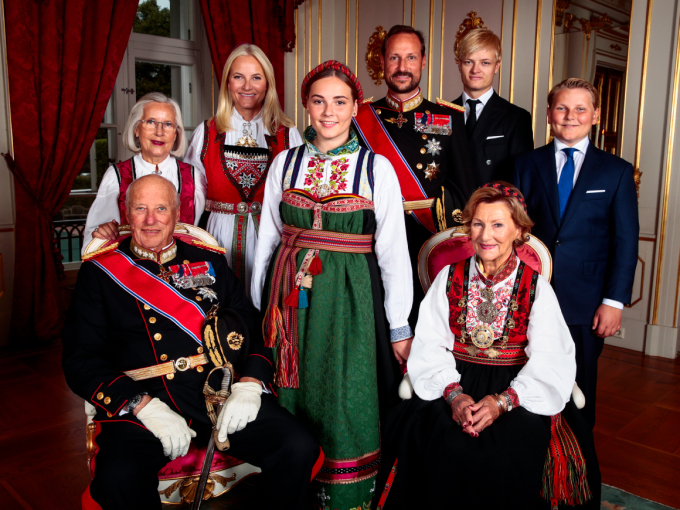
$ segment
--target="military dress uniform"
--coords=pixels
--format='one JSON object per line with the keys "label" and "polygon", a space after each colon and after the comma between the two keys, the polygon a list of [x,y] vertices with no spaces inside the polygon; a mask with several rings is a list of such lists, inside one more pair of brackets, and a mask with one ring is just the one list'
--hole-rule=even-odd
{"label": "military dress uniform", "polygon": [[[259,328],[253,326],[255,311],[219,249],[197,243],[191,245],[177,239],[160,253],[145,250],[128,238],[82,263],[63,334],[63,368],[67,382],[73,391],[96,407],[95,421],[99,432],[95,439],[98,448],[90,494],[103,508],[160,508],[157,473],[170,459],[164,455],[161,443],[132,413],[125,412],[127,402],[141,393],[160,400],[186,419],[188,425],[197,432],[196,445],[207,444],[211,426],[202,390],[207,375],[212,367],[201,342],[182,321],[184,312],[194,304],[206,315],[215,304],[236,311],[249,331],[239,332],[245,339],[241,348],[247,350],[244,363],[235,369],[243,376],[254,377],[270,388],[273,372],[271,349],[265,348]],[[319,455],[319,447],[308,432],[268,394],[264,391],[258,417],[242,430],[230,435],[230,454],[263,469],[259,479],[263,486],[263,496],[268,491],[276,495],[265,507],[277,501],[276,507],[298,508],[305,497],[313,465]],[[133,293],[112,276],[106,258],[114,252],[121,261],[162,287],[181,296],[185,303],[177,316],[169,316],[142,295]],[[213,282],[207,277],[197,286],[184,288],[166,275],[182,265],[186,268],[211,265]],[[149,377],[148,370],[160,370],[171,362],[171,373]],[[135,381],[140,372],[148,377]],[[168,284],[158,282],[165,275]]]}
{"label": "military dress uniform", "polygon": [[[419,187],[426,196],[426,200],[408,201],[404,183],[400,177],[406,217],[406,227],[410,258],[413,272],[414,293],[413,308],[408,321],[413,329],[416,325],[419,307],[424,295],[417,272],[418,256],[421,247],[431,235],[454,225],[451,214],[456,209],[462,210],[474,189],[473,163],[464,124],[464,108],[442,101],[438,104],[428,101],[419,90],[415,96],[405,101],[400,101],[389,94],[383,98],[372,103],[364,102],[355,121],[362,145],[388,158],[399,175],[399,167],[406,163],[417,180],[409,182],[409,186]],[[393,144],[401,154],[401,158],[391,151],[384,151],[372,141],[374,134],[369,131],[370,126],[362,122],[362,111],[369,107],[373,109]]]}

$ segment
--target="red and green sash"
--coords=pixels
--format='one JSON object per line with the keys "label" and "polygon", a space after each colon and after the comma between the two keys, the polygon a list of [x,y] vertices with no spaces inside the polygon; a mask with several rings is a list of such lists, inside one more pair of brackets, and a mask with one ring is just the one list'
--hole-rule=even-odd
{"label": "red and green sash", "polygon": [[198,304],[180,294],[175,288],[133,261],[130,257],[118,250],[114,250],[91,261],[99,267],[117,284],[132,296],[150,307],[174,323],[201,346],[201,329],[205,320],[205,314]]}
{"label": "red and green sash", "polygon": [[[360,106],[355,121],[359,134],[370,150],[387,158],[394,168],[400,184],[402,196],[405,201],[411,201],[424,200],[429,198],[414,172],[399,149],[389,135],[371,104],[367,103]],[[433,233],[437,232],[430,208],[413,210],[412,213],[419,222]]]}

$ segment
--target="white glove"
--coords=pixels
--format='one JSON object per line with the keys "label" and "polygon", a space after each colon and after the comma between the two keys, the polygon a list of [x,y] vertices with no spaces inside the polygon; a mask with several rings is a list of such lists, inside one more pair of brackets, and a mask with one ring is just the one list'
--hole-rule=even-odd
{"label": "white glove", "polygon": [[233,383],[231,394],[223,407],[217,420],[218,440],[222,442],[227,439],[227,434],[232,434],[243,429],[250,422],[256,418],[261,405],[261,399],[262,387],[260,383],[251,382]]}
{"label": "white glove", "polygon": [[164,454],[173,460],[179,456],[183,456],[187,453],[190,443],[192,437],[196,437],[196,432],[189,428],[184,418],[172,410],[163,402],[157,398],[153,398],[138,412],[136,416],[150,432],[154,434],[162,443]]}

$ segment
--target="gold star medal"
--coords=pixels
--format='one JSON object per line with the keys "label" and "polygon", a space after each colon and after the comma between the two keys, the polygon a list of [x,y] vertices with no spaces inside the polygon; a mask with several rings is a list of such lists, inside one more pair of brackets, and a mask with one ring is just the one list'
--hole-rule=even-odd
{"label": "gold star medal", "polygon": [[429,163],[426,169],[425,170],[425,177],[431,181],[437,178],[440,171],[439,166],[439,164],[434,162]]}

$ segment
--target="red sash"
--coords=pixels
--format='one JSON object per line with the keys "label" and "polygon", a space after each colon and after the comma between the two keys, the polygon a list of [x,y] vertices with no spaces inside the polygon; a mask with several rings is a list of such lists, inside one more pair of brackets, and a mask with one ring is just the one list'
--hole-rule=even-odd
{"label": "red sash", "polygon": [[128,256],[116,249],[91,261],[98,266],[119,286],[135,298],[151,307],[158,313],[164,316],[173,322],[199,344],[202,345],[201,336],[201,330],[205,321],[205,313],[195,302],[183,296],[172,286],[137,264]]}
{"label": "red sash", "polygon": [[[400,184],[402,196],[405,201],[425,200],[429,198],[408,163],[387,132],[371,104],[366,103],[360,106],[355,121],[359,134],[366,143],[370,150],[387,158],[394,168]],[[418,209],[411,212],[422,225],[433,233],[437,232],[430,209]]]}

